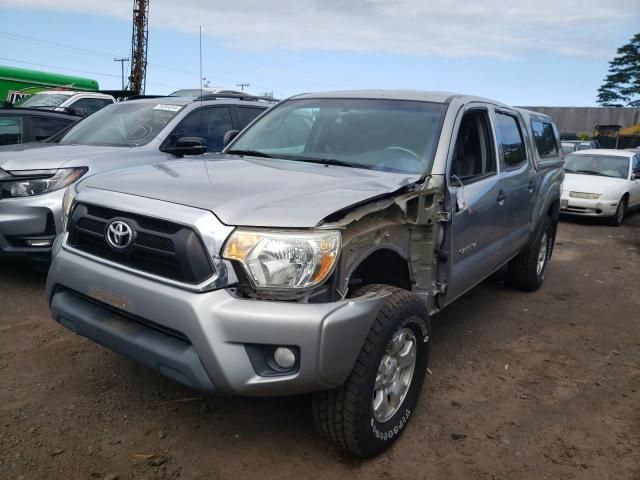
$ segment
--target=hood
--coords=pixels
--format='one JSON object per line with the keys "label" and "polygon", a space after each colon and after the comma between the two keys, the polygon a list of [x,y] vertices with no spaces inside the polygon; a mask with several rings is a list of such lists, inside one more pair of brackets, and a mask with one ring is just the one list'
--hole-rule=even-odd
{"label": "hood", "polygon": [[51,143],[43,141],[34,141],[20,144],[16,144],[6,145],[0,146],[0,154],[3,152],[18,152],[35,149],[42,148],[53,147],[58,145],[52,142]]}
{"label": "hood", "polygon": [[60,168],[67,164],[71,163],[75,166],[82,166],[82,161],[86,158],[94,158],[107,155],[116,152],[119,154],[128,150],[126,147],[116,147],[94,146],[49,144],[50,148],[28,148],[21,151],[0,151],[0,168],[6,171],[53,169]]}
{"label": "hood", "polygon": [[577,174],[565,172],[565,177],[563,185],[563,191],[574,191],[578,192],[599,194],[601,195],[611,190],[615,190],[619,188],[624,188],[627,181],[626,179],[584,174]]}
{"label": "hood", "polygon": [[79,184],[80,189],[88,187],[120,192],[186,205],[211,211],[226,225],[295,228],[312,228],[332,213],[368,199],[393,192],[418,180],[420,176],[366,170],[346,167],[329,166],[277,159],[256,159],[219,155],[204,159],[185,160],[159,163],[99,174],[88,178]]}

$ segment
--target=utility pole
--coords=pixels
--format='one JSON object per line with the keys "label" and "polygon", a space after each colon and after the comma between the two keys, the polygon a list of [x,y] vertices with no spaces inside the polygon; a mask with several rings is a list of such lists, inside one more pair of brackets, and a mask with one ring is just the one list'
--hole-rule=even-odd
{"label": "utility pole", "polygon": [[122,91],[126,90],[125,89],[125,82],[124,77],[125,79],[124,68],[124,64],[129,61],[129,58],[114,58],[114,61],[122,63],[121,64],[122,86]]}
{"label": "utility pole", "polygon": [[247,87],[251,85],[248,83],[239,83],[235,85],[242,88],[240,89],[243,91],[244,91],[244,87]]}
{"label": "utility pole", "polygon": [[149,0],[133,0],[134,4],[133,13],[132,49],[131,58],[131,69],[128,88],[135,95],[141,95],[145,93],[147,58],[148,25],[149,9]]}

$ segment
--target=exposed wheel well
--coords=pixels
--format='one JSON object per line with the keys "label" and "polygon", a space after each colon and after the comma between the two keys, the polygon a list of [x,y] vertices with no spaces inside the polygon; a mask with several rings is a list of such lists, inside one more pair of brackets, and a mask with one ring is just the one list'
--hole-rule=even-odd
{"label": "exposed wheel well", "polygon": [[407,261],[394,251],[387,249],[383,249],[374,252],[365,259],[356,269],[351,276],[349,282],[350,288],[357,288],[371,284],[385,284],[398,287],[407,290],[411,290],[411,278]]}

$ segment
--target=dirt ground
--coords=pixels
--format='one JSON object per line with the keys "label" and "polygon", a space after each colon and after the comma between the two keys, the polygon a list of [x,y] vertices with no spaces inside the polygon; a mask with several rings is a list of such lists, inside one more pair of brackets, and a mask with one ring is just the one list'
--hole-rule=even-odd
{"label": "dirt ground", "polygon": [[434,331],[431,369],[414,418],[402,437],[386,455],[364,462],[339,453],[314,432],[307,396],[278,399],[215,398],[189,390],[69,332],[49,319],[42,293],[46,275],[25,269],[23,264],[1,260],[0,271],[0,479],[224,479],[247,478],[275,479],[322,478],[401,479],[640,479],[640,215],[635,214],[620,229],[592,222],[561,222],[556,250],[542,290],[531,294],[512,291],[495,278],[485,282],[433,319]]}

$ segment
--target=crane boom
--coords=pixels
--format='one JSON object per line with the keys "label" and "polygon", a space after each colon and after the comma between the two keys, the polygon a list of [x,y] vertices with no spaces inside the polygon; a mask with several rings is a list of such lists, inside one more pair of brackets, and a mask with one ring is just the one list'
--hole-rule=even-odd
{"label": "crane boom", "polygon": [[134,0],[133,13],[133,26],[131,48],[131,72],[129,78],[129,82],[128,89],[136,95],[144,94],[146,83],[147,50],[148,28],[149,0]]}

